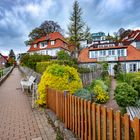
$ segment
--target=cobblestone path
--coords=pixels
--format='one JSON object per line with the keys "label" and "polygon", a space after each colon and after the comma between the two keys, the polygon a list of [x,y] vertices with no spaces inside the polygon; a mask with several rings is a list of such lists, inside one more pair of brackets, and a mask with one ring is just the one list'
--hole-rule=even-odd
{"label": "cobblestone path", "polygon": [[31,106],[29,102],[29,98],[26,94],[21,92],[20,86],[21,74],[17,68],[15,68],[8,78],[0,87],[0,140],[55,140],[56,136],[54,131],[50,124],[49,124],[44,112],[41,111],[36,109],[32,110]]}

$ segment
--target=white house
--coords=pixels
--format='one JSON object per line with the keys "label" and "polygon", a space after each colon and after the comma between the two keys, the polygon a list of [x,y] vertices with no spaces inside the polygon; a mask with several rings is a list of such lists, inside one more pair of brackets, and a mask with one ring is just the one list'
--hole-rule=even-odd
{"label": "white house", "polygon": [[118,62],[120,62],[121,63],[124,70],[124,71],[129,72],[135,72],[139,70],[140,68],[140,50],[137,48],[131,45],[126,45],[128,46],[114,46],[102,47],[96,48],[91,46],[91,47],[83,49],[80,54],[78,58],[81,66],[90,67],[96,67],[96,65],[98,62],[102,62],[104,61],[109,63],[109,68],[108,70],[110,75],[114,75],[114,65]]}
{"label": "white house", "polygon": [[29,47],[30,47],[28,51],[29,54],[34,54],[36,53],[44,55],[48,55],[53,56],[55,57],[60,50],[64,50],[69,53],[68,44],[62,35],[58,32],[54,32],[52,33],[51,33],[34,41]]}

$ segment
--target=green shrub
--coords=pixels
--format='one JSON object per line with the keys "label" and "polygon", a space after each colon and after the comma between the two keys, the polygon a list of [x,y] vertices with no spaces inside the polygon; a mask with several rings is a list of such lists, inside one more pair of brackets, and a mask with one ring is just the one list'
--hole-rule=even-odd
{"label": "green shrub", "polygon": [[58,52],[57,55],[57,59],[60,60],[70,60],[70,55],[66,52],[63,50],[62,50]]}
{"label": "green shrub", "polygon": [[108,70],[108,66],[109,66],[107,62],[101,62],[102,68],[102,72],[101,76],[103,80],[107,77],[109,76]]}
{"label": "green shrub", "polygon": [[102,88],[104,89],[102,90],[108,91],[108,87],[104,82],[103,80],[96,80],[92,82],[92,86],[94,87],[94,86],[98,85]]}
{"label": "green shrub", "polygon": [[77,64],[76,66],[75,63],[71,61],[67,60],[51,60],[53,61],[39,62],[36,64],[36,71],[39,73],[43,74],[43,73],[46,69],[47,67],[53,64],[56,64],[68,66],[72,67],[77,68]]}
{"label": "green shrub", "polygon": [[82,98],[88,100],[92,101],[93,95],[93,93],[90,93],[90,91],[86,89],[82,88],[83,89],[78,89],[74,94],[74,95]]}
{"label": "green shrub", "polygon": [[107,77],[106,76],[104,80],[103,80],[105,85],[107,86],[107,91],[110,91],[111,87],[111,78],[112,77],[108,76]]}
{"label": "green shrub", "polygon": [[96,102],[99,103],[103,103],[107,102],[108,98],[109,100],[109,95],[107,91],[105,91],[103,87],[99,84],[96,84],[93,89],[94,93],[96,96]]}
{"label": "green shrub", "polygon": [[121,73],[118,80],[122,82],[124,82],[124,81],[128,83],[129,84],[130,84],[133,78],[140,77],[140,72],[136,72],[132,73]]}
{"label": "green shrub", "polygon": [[120,75],[122,71],[122,67],[120,62],[117,62],[116,66],[115,64],[114,66],[113,70],[114,69],[115,78],[118,79],[119,79]]}
{"label": "green shrub", "polygon": [[69,90],[71,94],[75,93],[78,89],[82,88],[82,82],[76,69],[72,67],[59,65],[58,64],[54,64],[49,66],[48,66],[46,70],[43,74],[41,78],[41,80],[38,86],[38,90],[39,94],[38,104],[42,105],[45,104],[46,104],[46,85],[57,90],[63,91],[65,90]]}
{"label": "green shrub", "polygon": [[120,107],[120,111],[123,116],[126,112],[127,113],[126,107]]}
{"label": "green shrub", "polygon": [[118,85],[115,90],[115,98],[117,102],[118,105],[122,107],[131,106],[135,105],[136,102],[138,98],[138,93],[135,89],[134,91],[134,88],[126,83],[122,83]]}
{"label": "green shrub", "polygon": [[81,73],[87,73],[92,72],[89,68],[79,67],[78,68],[78,72]]}
{"label": "green shrub", "polygon": [[140,98],[139,98],[136,103],[136,106],[140,107]]}
{"label": "green shrub", "polygon": [[138,92],[140,98],[140,77],[135,77],[137,78],[133,78],[131,81],[131,84],[134,89]]}
{"label": "green shrub", "polygon": [[20,65],[26,66],[32,69],[36,70],[36,66],[37,62],[47,61],[51,59],[51,56],[47,55],[41,55],[37,54],[31,55],[27,54],[23,56],[20,63],[22,64]]}

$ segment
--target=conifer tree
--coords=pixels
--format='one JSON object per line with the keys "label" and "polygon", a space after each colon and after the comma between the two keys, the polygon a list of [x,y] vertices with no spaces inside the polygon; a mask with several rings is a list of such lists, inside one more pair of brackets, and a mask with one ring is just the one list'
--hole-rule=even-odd
{"label": "conifer tree", "polygon": [[72,44],[76,46],[75,51],[77,51],[78,55],[80,52],[80,41],[85,40],[85,39],[88,40],[90,39],[91,41],[91,36],[89,27],[87,27],[89,26],[85,27],[85,23],[82,18],[82,10],[77,0],[75,0],[74,4],[73,5],[73,10],[70,17],[70,23],[68,27],[69,40]]}

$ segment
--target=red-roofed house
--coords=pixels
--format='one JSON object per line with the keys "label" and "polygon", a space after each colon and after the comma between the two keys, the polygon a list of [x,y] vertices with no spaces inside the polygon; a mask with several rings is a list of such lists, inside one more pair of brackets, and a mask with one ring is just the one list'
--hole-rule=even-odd
{"label": "red-roofed house", "polygon": [[105,61],[109,63],[109,71],[110,75],[114,75],[114,66],[118,61],[121,62],[123,69],[127,71],[125,72],[135,72],[139,70],[140,68],[140,50],[137,48],[131,45],[126,45],[128,46],[114,46],[98,48],[92,47],[92,46],[88,48],[83,49],[80,54],[78,59],[79,61],[81,66],[90,67],[96,67],[97,62]]}
{"label": "red-roofed house", "polygon": [[122,43],[125,45],[133,45],[135,47],[140,49],[140,30],[137,30],[133,31],[126,37],[122,40]]}
{"label": "red-roofed house", "polygon": [[57,52],[61,51],[59,50],[64,50],[69,53],[68,44],[67,42],[62,35],[63,34],[61,34],[58,32],[55,32],[51,33],[34,41],[31,45],[28,51],[28,53],[32,54],[36,53],[44,55],[56,56],[57,54]]}
{"label": "red-roofed house", "polygon": [[6,63],[7,63],[7,58],[9,57],[5,56],[2,56],[4,55],[0,54],[0,68],[4,68]]}

